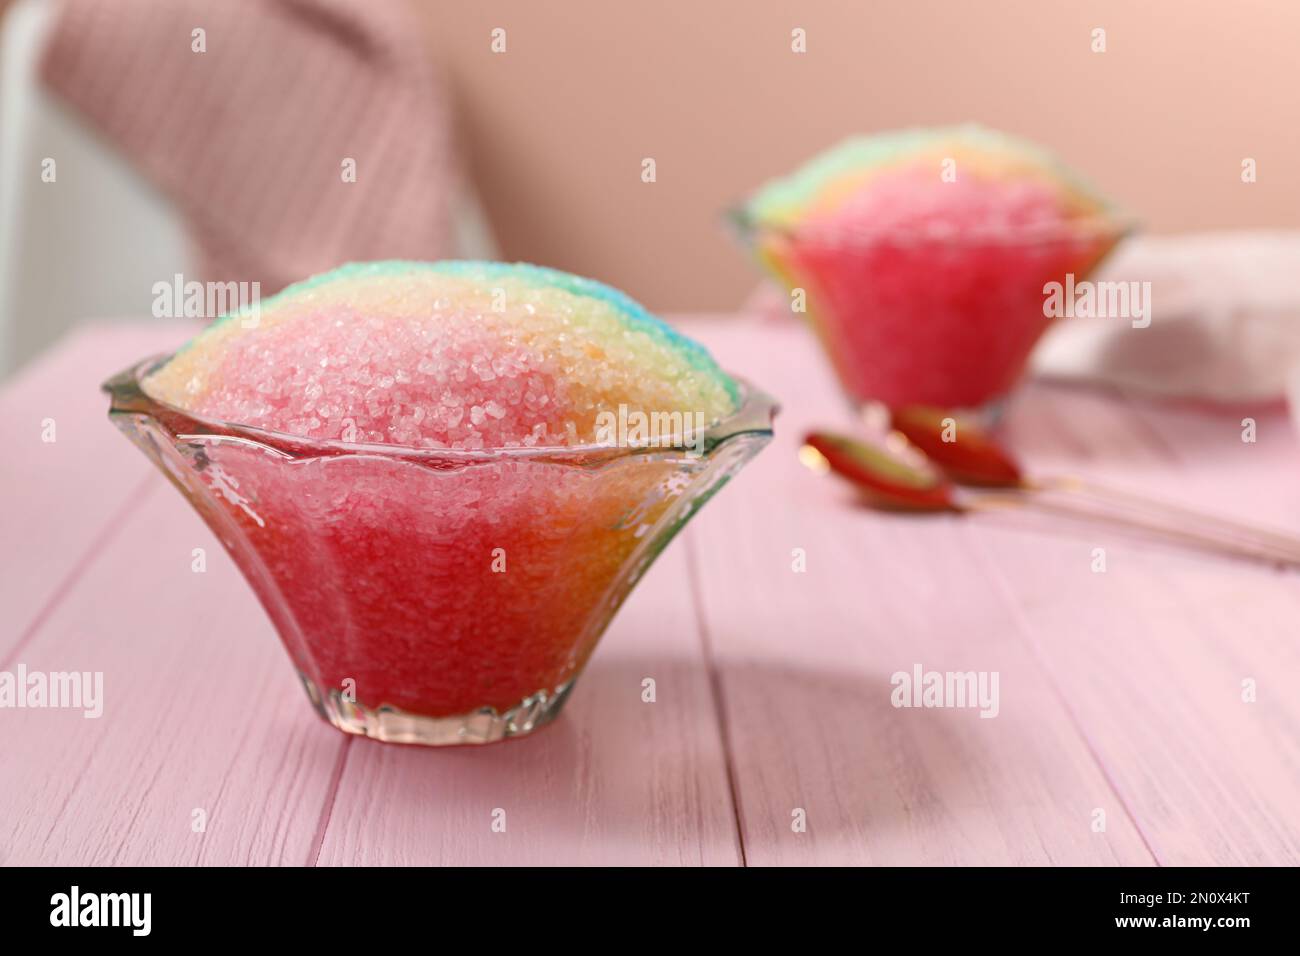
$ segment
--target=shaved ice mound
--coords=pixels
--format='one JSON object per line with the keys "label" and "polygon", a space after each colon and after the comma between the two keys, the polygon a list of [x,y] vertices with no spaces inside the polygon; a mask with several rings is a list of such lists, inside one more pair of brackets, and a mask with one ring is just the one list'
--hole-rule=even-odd
{"label": "shaved ice mound", "polygon": [[871,185],[846,197],[838,207],[809,214],[801,230],[806,236],[820,232],[825,237],[882,234],[943,238],[963,234],[1050,230],[1065,219],[1057,191],[1039,181],[1011,181],[962,176],[937,188],[934,171],[910,167],[889,171],[872,180]]}
{"label": "shaved ice mound", "polygon": [[844,389],[854,401],[900,407],[915,404],[975,410],[1001,397],[1017,383],[1031,350],[1051,322],[1043,309],[1044,285],[1070,275],[1083,280],[1126,231],[1110,206],[1044,148],[976,125],[857,136],[823,153],[789,175],[766,184],[743,206],[738,219],[761,265],[789,289],[806,293],[806,317],[817,333]]}
{"label": "shaved ice mound", "polygon": [[[621,602],[676,532],[771,437],[772,402],[724,374],[705,351],[608,286],[542,268],[492,264],[387,262],[349,266],[291,287],[251,312],[222,319],[162,363],[146,363],[109,382],[113,420],[178,486],[227,548],[266,608],[318,713],[339,729],[389,741],[431,744],[484,743],[531,732],[554,717]],[[642,444],[602,436],[597,416],[621,408],[624,414],[690,412],[699,441]]]}
{"label": "shaved ice mound", "polygon": [[[1020,189],[1049,199],[1038,211],[1039,222],[1093,218],[1107,214],[1109,205],[1050,152],[1031,142],[973,124],[950,127],[912,129],[851,138],[815,157],[790,175],[767,183],[746,204],[747,215],[755,222],[770,228],[792,228],[834,216],[872,196],[887,197],[904,183],[911,201],[930,206],[929,221],[980,231],[997,224],[970,217],[968,204],[951,201],[987,191],[986,211],[998,217],[1000,185],[1014,187],[1004,194],[1014,202]],[[947,188],[961,183],[957,191]]]}
{"label": "shaved ice mound", "polygon": [[204,416],[309,438],[462,449],[573,445],[595,442],[597,415],[626,406],[627,412],[698,413],[716,422],[736,409],[738,389],[701,347],[681,336],[623,294],[593,281],[538,267],[474,262],[382,262],[347,266],[289,288],[262,304],[258,313],[234,314],[205,331],[143,384],[150,396]]}

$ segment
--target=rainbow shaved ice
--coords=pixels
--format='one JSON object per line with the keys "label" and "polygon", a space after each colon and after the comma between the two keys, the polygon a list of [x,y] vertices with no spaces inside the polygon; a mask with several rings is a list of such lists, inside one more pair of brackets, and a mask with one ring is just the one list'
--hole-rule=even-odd
{"label": "rainbow shaved ice", "polygon": [[702,411],[710,422],[730,414],[739,398],[735,384],[700,346],[681,336],[622,293],[590,280],[534,266],[476,262],[380,262],[350,265],[289,288],[261,305],[257,316],[238,313],[216,323],[143,383],[146,391],[159,400],[208,417],[314,438],[397,444],[428,448],[481,449],[593,443],[598,413],[627,406],[628,411]]}
{"label": "rainbow shaved ice", "polygon": [[318,711],[341,729],[391,740],[431,743],[485,742],[528,731],[553,716],[620,602],[672,535],[771,435],[766,426],[712,443],[701,455],[663,446],[633,452],[603,446],[597,419],[604,411],[684,412],[711,424],[733,419],[746,397],[703,348],[680,335],[624,295],[598,283],[534,266],[470,262],[353,264],[291,287],[259,308],[218,321],[140,382],[151,399],[217,425],[202,434],[189,422],[166,426],[123,413],[114,420],[172,476],[225,543],[266,607]]}
{"label": "rainbow shaved ice", "polygon": [[916,216],[926,221],[979,230],[999,225],[997,204],[989,202],[985,209],[995,215],[994,221],[969,218],[960,206],[947,208],[944,192],[927,187],[962,183],[966,196],[987,191],[989,200],[1001,193],[1014,199],[1020,190],[1045,200],[1036,217],[1043,222],[1100,215],[1108,210],[1107,204],[1051,153],[1033,143],[972,124],[952,127],[912,129],[851,138],[815,157],[791,175],[766,184],[748,202],[749,215],[766,225],[786,227],[836,219],[837,214],[874,196],[878,202],[900,181],[923,187],[927,199],[915,210],[900,202],[894,211],[905,221]]}
{"label": "rainbow shaved ice", "polygon": [[1035,144],[974,125],[921,129],[852,138],[815,158],[790,175],[765,185],[747,202],[742,216],[761,263],[790,288],[806,290],[809,318],[821,338],[846,390],[858,401],[974,408],[1005,393],[1016,381],[1032,347],[1049,323],[1043,311],[1043,285],[1071,273],[1082,280],[1123,234],[1112,207],[1050,153]]}

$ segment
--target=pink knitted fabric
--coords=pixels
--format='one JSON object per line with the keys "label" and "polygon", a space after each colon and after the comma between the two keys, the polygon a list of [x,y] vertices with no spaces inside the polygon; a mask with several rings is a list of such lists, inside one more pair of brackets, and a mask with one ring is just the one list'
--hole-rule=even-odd
{"label": "pink knitted fabric", "polygon": [[[347,261],[392,258],[437,259],[450,251],[450,197],[457,182],[448,106],[421,39],[422,31],[405,0],[98,0],[64,0],[41,66],[43,81],[129,157],[177,206],[191,231],[204,280],[261,281],[264,294]],[[204,29],[206,52],[193,51],[193,30]],[[344,161],[355,160],[356,182],[344,182]]]}

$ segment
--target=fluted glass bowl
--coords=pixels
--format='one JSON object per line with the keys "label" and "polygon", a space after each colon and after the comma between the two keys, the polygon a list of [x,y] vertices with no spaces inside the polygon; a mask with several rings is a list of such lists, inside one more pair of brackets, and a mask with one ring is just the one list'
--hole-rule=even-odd
{"label": "fluted glass bowl", "polygon": [[318,713],[340,730],[388,741],[431,745],[485,743],[528,733],[555,717],[602,633],[638,579],[685,522],[770,439],[775,404],[744,381],[738,411],[690,439],[643,447],[601,445],[457,451],[316,440],[202,418],[149,397],[139,383],[169,357],[158,355],[106,381],[112,422],[158,465],[216,533],[265,606]]}
{"label": "fluted glass bowl", "polygon": [[1131,228],[1129,221],[1105,216],[1055,226],[961,230],[876,230],[867,225],[852,229],[776,227],[754,220],[743,208],[729,214],[734,227],[762,266],[789,291],[802,290],[801,304],[845,392],[854,404],[899,407],[917,404],[978,412],[1005,395],[1018,382],[1034,345],[1050,325],[1045,286],[1052,282],[1082,281]]}

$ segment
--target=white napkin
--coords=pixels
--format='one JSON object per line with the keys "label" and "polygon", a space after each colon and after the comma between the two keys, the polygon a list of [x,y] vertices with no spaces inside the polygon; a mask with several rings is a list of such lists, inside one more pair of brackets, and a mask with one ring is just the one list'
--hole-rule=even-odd
{"label": "white napkin", "polygon": [[1101,382],[1158,394],[1234,402],[1275,399],[1289,393],[1294,418],[1300,419],[1300,232],[1228,232],[1166,237],[1136,237],[1125,242],[1091,279],[1095,281],[1150,281],[1151,322],[1139,329],[1127,318],[1070,318],[1057,321],[1031,359],[1033,372],[1048,377]]}

